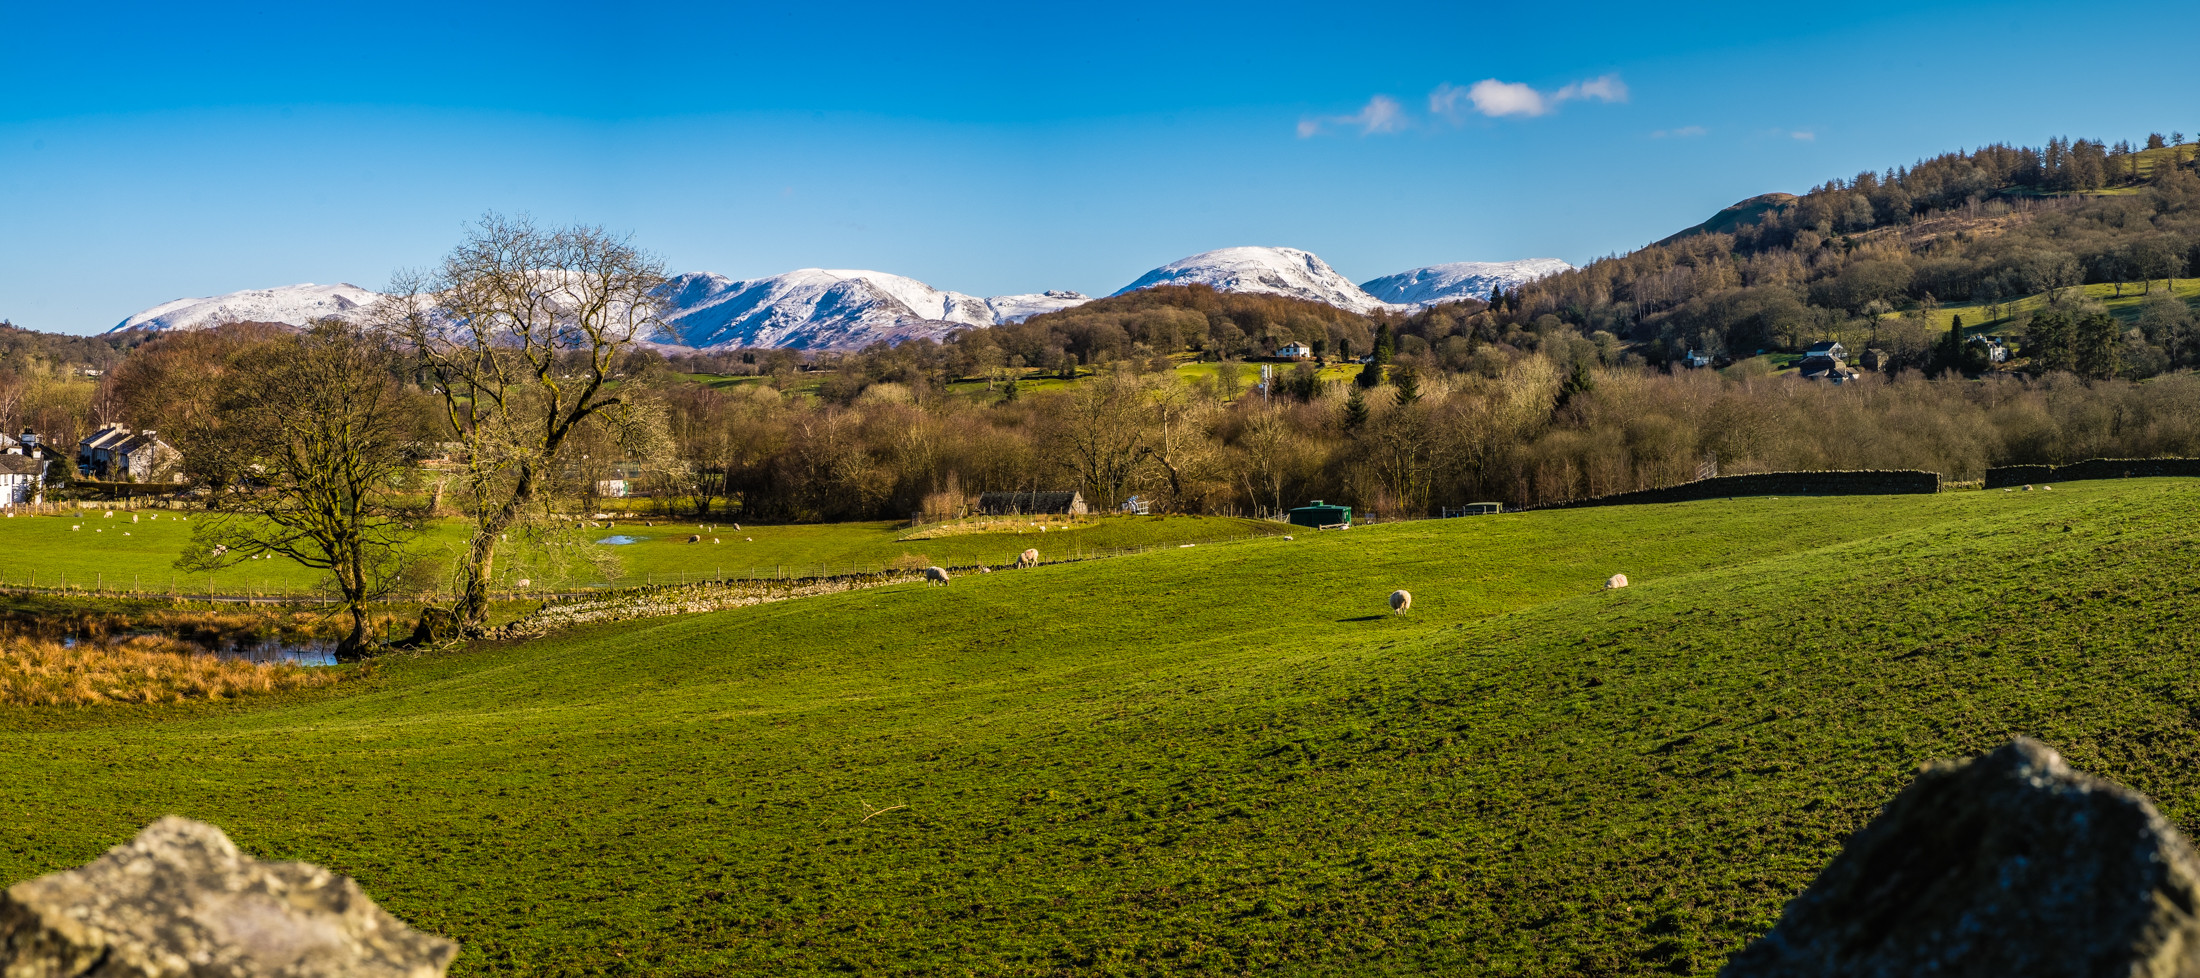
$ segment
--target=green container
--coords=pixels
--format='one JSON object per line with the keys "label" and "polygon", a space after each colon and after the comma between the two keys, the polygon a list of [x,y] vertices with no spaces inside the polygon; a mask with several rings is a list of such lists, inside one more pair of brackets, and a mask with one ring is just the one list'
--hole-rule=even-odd
{"label": "green container", "polygon": [[1352,511],[1349,506],[1329,504],[1316,500],[1308,505],[1290,510],[1287,517],[1291,524],[1316,528],[1350,524]]}

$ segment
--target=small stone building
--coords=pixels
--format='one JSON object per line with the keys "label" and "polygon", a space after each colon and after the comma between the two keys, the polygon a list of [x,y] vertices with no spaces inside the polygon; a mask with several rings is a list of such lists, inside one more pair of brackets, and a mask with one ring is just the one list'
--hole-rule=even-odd
{"label": "small stone building", "polygon": [[1089,507],[1078,491],[1034,491],[1030,492],[988,492],[980,495],[978,509],[984,515],[1088,515]]}

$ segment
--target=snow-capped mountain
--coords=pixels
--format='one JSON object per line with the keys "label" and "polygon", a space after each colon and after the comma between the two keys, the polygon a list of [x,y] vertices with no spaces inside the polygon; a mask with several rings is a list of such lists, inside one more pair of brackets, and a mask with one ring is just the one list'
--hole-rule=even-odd
{"label": "snow-capped mountain", "polygon": [[696,348],[732,347],[818,349],[856,349],[881,340],[893,343],[923,337],[937,340],[962,328],[1011,322],[1089,301],[1077,292],[1053,292],[985,298],[936,289],[912,278],[873,271],[809,268],[758,279],[736,280],[709,273],[689,273],[672,278],[658,293],[670,341]]}
{"label": "snow-capped mountain", "polygon": [[1553,258],[1535,258],[1502,262],[1462,262],[1434,265],[1385,276],[1362,284],[1360,288],[1377,300],[1418,308],[1470,298],[1487,299],[1495,287],[1501,286],[1509,290],[1523,283],[1574,268],[1568,262]]}
{"label": "snow-capped mountain", "polygon": [[322,285],[308,283],[268,289],[246,290],[219,296],[180,299],[155,306],[122,320],[110,333],[139,328],[154,331],[195,330],[225,322],[250,321],[280,323],[303,326],[324,317],[355,317],[382,297],[379,293],[345,283]]}
{"label": "snow-capped mountain", "polygon": [[1114,294],[1118,295],[1161,285],[1204,284],[1225,292],[1276,294],[1318,301],[1364,315],[1385,305],[1337,272],[1316,255],[1299,249],[1275,247],[1230,247],[1189,256],[1156,268]]}
{"label": "snow-capped mountain", "polygon": [[1058,311],[1091,301],[1089,297],[1075,291],[1063,290],[1049,290],[1045,292],[998,296],[986,300],[993,313],[996,324],[1021,322],[1035,315]]}

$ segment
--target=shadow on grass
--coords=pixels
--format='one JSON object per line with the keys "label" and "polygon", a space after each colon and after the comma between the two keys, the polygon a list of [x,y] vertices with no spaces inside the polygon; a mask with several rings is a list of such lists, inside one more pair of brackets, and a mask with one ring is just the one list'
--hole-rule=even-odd
{"label": "shadow on grass", "polygon": [[1340,623],[1376,621],[1381,620],[1393,616],[1379,615],[1370,615],[1353,618],[1339,619],[1336,621]]}

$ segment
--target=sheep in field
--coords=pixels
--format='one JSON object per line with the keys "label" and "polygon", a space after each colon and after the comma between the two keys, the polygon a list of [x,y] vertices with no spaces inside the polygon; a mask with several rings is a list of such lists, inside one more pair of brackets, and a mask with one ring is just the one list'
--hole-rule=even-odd
{"label": "sheep in field", "polygon": [[699,543],[701,539],[699,535],[690,534],[686,542],[692,544]]}
{"label": "sheep in field", "polygon": [[1606,582],[1605,589],[1616,589],[1628,587],[1630,582],[1625,574],[1615,574]]}
{"label": "sheep in field", "polygon": [[943,568],[936,566],[924,568],[923,575],[928,585],[935,584],[942,586],[948,585],[950,581],[949,573]]}
{"label": "sheep in field", "polygon": [[1395,614],[1402,615],[1410,608],[1412,598],[1408,591],[1401,589],[1392,593],[1389,597],[1389,604]]}
{"label": "sheep in field", "polygon": [[1015,565],[1018,569],[1037,566],[1039,559],[1039,552],[1034,548],[1023,551],[1019,556]]}

